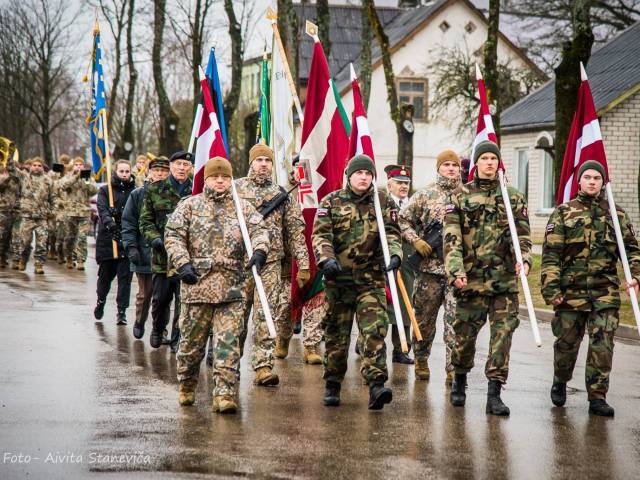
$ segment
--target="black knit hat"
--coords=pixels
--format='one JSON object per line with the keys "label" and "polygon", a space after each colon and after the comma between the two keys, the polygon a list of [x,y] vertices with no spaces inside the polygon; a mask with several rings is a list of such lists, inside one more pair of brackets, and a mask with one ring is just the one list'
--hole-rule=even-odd
{"label": "black knit hat", "polygon": [[348,179],[354,173],[359,170],[366,170],[370,172],[375,178],[376,174],[375,166],[373,160],[369,156],[362,154],[353,157],[349,162],[346,168],[346,174]]}
{"label": "black knit hat", "polygon": [[591,169],[598,171],[601,175],[604,181],[608,180],[607,179],[606,173],[603,165],[599,162],[595,160],[588,160],[581,165],[578,171],[578,183],[583,174],[586,170]]}
{"label": "black knit hat", "polygon": [[497,156],[500,161],[501,155],[499,147],[493,142],[488,140],[484,140],[477,145],[474,151],[474,164],[477,163],[478,158],[483,154],[488,152],[493,153]]}

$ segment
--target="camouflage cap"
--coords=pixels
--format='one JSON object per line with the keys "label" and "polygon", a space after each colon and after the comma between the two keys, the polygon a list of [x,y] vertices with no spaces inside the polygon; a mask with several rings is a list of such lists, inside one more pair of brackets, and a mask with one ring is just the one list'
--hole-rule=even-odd
{"label": "camouflage cap", "polygon": [[217,156],[219,157],[214,157],[208,160],[204,168],[204,177],[205,181],[209,176],[220,175],[229,177],[233,177],[232,171],[232,167],[230,163],[227,159]]}
{"label": "camouflage cap", "polygon": [[349,179],[351,175],[357,171],[362,170],[366,170],[370,172],[375,178],[376,174],[375,166],[373,160],[369,156],[362,154],[353,157],[349,162],[346,168],[346,175]]}
{"label": "camouflage cap", "polygon": [[148,167],[149,169],[160,168],[169,169],[170,164],[169,159],[168,159],[164,156],[157,156],[159,157],[154,157],[149,163]]}
{"label": "camouflage cap", "polygon": [[599,162],[595,160],[588,160],[581,165],[578,171],[578,182],[585,171],[591,169],[598,171],[602,175],[604,182],[608,179],[603,165]]}

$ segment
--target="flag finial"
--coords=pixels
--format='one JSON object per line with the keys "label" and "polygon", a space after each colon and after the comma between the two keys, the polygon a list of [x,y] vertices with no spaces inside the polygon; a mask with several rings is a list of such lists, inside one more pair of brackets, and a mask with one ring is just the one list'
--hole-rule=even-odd
{"label": "flag finial", "polygon": [[318,31],[318,27],[312,22],[308,20],[306,20],[306,25],[305,30],[307,34],[311,36],[314,40],[314,42],[318,43],[319,42]]}
{"label": "flag finial", "polygon": [[475,64],[476,72],[476,80],[484,79],[483,78],[482,73],[478,64],[478,63]]}
{"label": "flag finial", "polygon": [[353,81],[357,79],[357,74],[356,76],[355,70],[353,66],[353,63],[350,63],[350,69],[351,81]]}
{"label": "flag finial", "polygon": [[588,77],[587,76],[586,71],[582,62],[580,62],[580,67],[581,81],[587,81]]}
{"label": "flag finial", "polygon": [[277,21],[277,15],[275,11],[270,7],[268,7],[266,13],[266,18],[274,23]]}

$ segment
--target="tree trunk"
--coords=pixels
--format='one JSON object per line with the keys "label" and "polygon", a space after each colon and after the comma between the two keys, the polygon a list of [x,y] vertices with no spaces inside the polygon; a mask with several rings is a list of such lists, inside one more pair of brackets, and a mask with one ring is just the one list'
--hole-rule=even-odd
{"label": "tree trunk", "polygon": [[114,155],[117,158],[131,158],[131,154],[135,149],[135,139],[133,123],[133,115],[136,85],[137,81],[137,72],[135,66],[133,54],[133,40],[132,36],[135,7],[135,0],[129,0],[126,38],[127,60],[129,75],[129,81],[123,128],[121,136],[122,147],[117,146]]}
{"label": "tree trunk", "polygon": [[402,131],[399,140],[399,152],[398,156],[400,165],[406,165],[413,173],[413,139],[414,133],[413,122],[414,106],[409,104],[401,106],[401,117],[403,120]]}
{"label": "tree trunk", "polygon": [[255,144],[255,136],[258,124],[258,118],[259,116],[258,111],[256,111],[247,115],[244,120],[244,135],[245,139],[244,146],[244,153],[241,159],[237,159],[235,165],[239,174],[236,176],[241,176],[248,172],[248,165],[249,151]]}
{"label": "tree trunk", "polygon": [[297,87],[298,84],[298,76],[297,72],[298,68],[298,18],[294,9],[292,0],[277,0],[278,27],[291,73],[292,78]]}
{"label": "tree trunk", "polygon": [[368,16],[366,8],[362,8],[361,17],[362,26],[361,39],[362,49],[360,57],[360,72],[359,81],[361,89],[363,103],[365,110],[367,110],[369,101],[372,68],[371,63],[371,23]]}
{"label": "tree trunk", "polygon": [[495,131],[499,142],[500,138],[500,125],[501,103],[498,86],[499,82],[498,75],[497,49],[499,34],[499,24],[500,4],[500,0],[490,0],[489,5],[488,33],[484,48],[484,70],[483,74],[487,91],[488,103],[495,105],[496,110],[492,117]]}
{"label": "tree trunk", "polygon": [[232,138],[231,125],[231,121],[237,108],[239,102],[241,82],[243,58],[243,51],[241,26],[236,17],[233,6],[233,0],[224,0],[224,6],[229,22],[229,34],[231,38],[231,49],[232,53],[231,58],[231,87],[225,99],[223,108],[225,115],[225,120],[228,138]]}
{"label": "tree trunk", "polygon": [[[206,0],[200,0],[196,0],[195,10],[193,24],[192,55],[192,70],[193,92],[193,112],[195,113],[200,95],[200,89],[199,68],[202,64],[203,56],[203,43],[204,25],[206,10],[207,9]],[[204,12],[201,10],[204,6]]]}
{"label": "tree trunk", "polygon": [[318,35],[326,55],[327,59],[330,57],[331,48],[330,31],[330,19],[329,0],[317,0],[316,5],[318,28]]}
{"label": "tree trunk", "polygon": [[164,85],[164,80],[162,70],[162,49],[163,35],[166,18],[165,14],[166,0],[154,0],[154,33],[152,53],[152,64],[153,76],[157,94],[159,107],[159,144],[160,154],[169,155],[182,148],[178,135],[178,130],[179,118],[172,107]]}
{"label": "tree trunk", "polygon": [[573,37],[571,42],[566,42],[563,48],[561,63],[555,68],[556,77],[555,88],[556,105],[555,110],[555,146],[554,169],[554,186],[559,183],[567,140],[577,103],[577,96],[581,81],[579,65],[581,61],[586,65],[590,57],[591,50],[594,40],[590,19],[591,0],[574,0],[572,5],[573,19]]}

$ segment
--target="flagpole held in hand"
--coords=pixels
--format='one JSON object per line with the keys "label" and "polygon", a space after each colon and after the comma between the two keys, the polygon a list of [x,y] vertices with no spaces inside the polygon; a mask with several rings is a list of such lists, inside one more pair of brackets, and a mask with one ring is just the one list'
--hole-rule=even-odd
{"label": "flagpole held in hand", "polygon": [[517,263],[521,266],[519,273],[520,280],[522,285],[529,317],[535,342],[539,348],[542,344],[539,329],[527,278],[525,271],[523,259],[514,219],[503,170],[498,168],[500,186],[503,200],[507,216],[512,242]]}
{"label": "flagpole held in hand", "polygon": [[418,341],[424,341],[420,331],[411,302],[409,297],[400,272],[399,270],[397,273],[397,280],[398,286],[400,291],[409,316],[414,333]]}
{"label": "flagpole held in hand", "polygon": [[[105,155],[107,178],[108,200],[110,209],[114,209],[114,202],[112,184],[111,162],[109,142],[106,112],[103,108],[101,113],[103,124],[103,134],[105,146]],[[113,255],[116,260],[118,257],[118,250],[117,241],[113,238],[112,243]]]}

